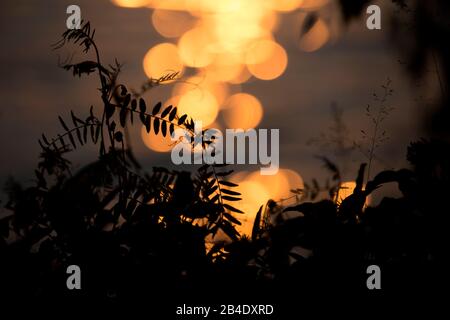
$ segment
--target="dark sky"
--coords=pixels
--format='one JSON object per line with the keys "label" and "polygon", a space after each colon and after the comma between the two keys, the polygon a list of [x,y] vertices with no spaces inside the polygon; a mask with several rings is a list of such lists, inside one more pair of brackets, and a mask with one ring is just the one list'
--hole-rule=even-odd
{"label": "dark sky", "polygon": [[[242,90],[258,97],[264,106],[264,118],[259,128],[279,128],[281,137],[280,154],[281,167],[296,170],[306,181],[315,176],[323,178],[324,172],[319,161],[314,158],[314,154],[329,153],[329,150],[308,146],[306,142],[324,132],[331,126],[330,105],[334,102],[344,110],[344,119],[350,131],[348,141],[360,139],[360,129],[366,129],[370,126],[364,114],[367,104],[372,103],[372,95],[388,77],[392,80],[393,96],[390,103],[395,109],[383,125],[391,138],[382,146],[379,153],[382,163],[377,162],[376,169],[398,168],[406,164],[405,156],[408,143],[420,137],[420,111],[417,106],[418,89],[414,86],[398,60],[402,58],[393,48],[388,39],[389,22],[385,18],[382,31],[370,31],[365,28],[365,20],[356,20],[327,45],[314,53],[304,53],[295,46],[299,31],[295,29],[294,15],[289,14],[282,17],[281,24],[275,36],[288,52],[289,62],[286,72],[276,80],[268,81],[254,80],[242,86]],[[1,39],[0,62],[1,67],[0,90],[2,105],[0,109],[1,147],[0,183],[9,175],[25,182],[30,177],[38,160],[39,148],[37,140],[43,131],[50,137],[60,130],[57,115],[69,115],[70,109],[81,115],[86,115],[91,104],[99,106],[100,101],[96,92],[96,78],[74,79],[71,74],[57,67],[57,54],[50,47],[65,29],[66,7],[73,2],[60,1],[2,0],[0,4]],[[125,64],[121,80],[136,89],[146,78],[142,68],[142,58],[153,45],[166,40],[155,31],[150,22],[150,9],[120,9],[107,0],[90,1],[79,0],[83,18],[89,20],[96,29],[97,42],[102,52],[104,61],[112,61],[116,58]],[[132,145],[145,165],[149,166],[170,164],[170,154],[156,154],[145,147],[137,137]],[[359,162],[365,159],[356,151],[350,158],[345,174],[348,180],[354,178]],[[95,155],[93,147],[87,147],[71,156],[75,165],[80,165]],[[155,90],[148,99],[152,101],[165,100],[170,93],[170,87]],[[433,78],[428,85],[433,87]]]}

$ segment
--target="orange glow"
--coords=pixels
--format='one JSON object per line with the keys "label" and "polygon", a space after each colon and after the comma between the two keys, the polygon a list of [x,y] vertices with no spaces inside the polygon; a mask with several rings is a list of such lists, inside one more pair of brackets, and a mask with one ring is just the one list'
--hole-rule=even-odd
{"label": "orange glow", "polygon": [[312,52],[317,50],[327,43],[330,37],[330,33],[327,26],[324,21],[318,20],[311,29],[305,34],[301,37],[299,45],[302,50],[308,52]]}
{"label": "orange glow", "polygon": [[[185,68],[193,68],[196,75],[176,84],[172,92],[179,101],[179,110],[188,114],[194,119],[201,120],[206,128],[216,120],[219,108],[224,107],[223,116],[224,123],[229,127],[254,128],[261,122],[264,113],[260,101],[251,95],[237,95],[227,101],[230,95],[241,91],[241,85],[253,78],[264,80],[272,80],[281,76],[287,68],[288,58],[286,51],[275,39],[274,34],[278,26],[279,20],[283,13],[302,9],[318,8],[326,4],[329,0],[222,0],[218,1],[206,0],[110,0],[116,5],[126,7],[146,7],[152,9],[151,22],[157,32],[175,43],[162,43],[149,50],[145,56],[143,63],[147,77],[158,78],[170,72],[183,72]],[[304,35],[299,45],[304,51],[315,51],[329,41],[329,30],[323,21],[319,20],[308,33]]]}
{"label": "orange glow", "polygon": [[261,175],[259,171],[250,174],[247,178],[253,181],[257,181],[265,185],[269,192],[270,198],[277,201],[288,198],[292,196],[292,194],[290,190],[298,188],[304,188],[303,179],[295,171],[288,169],[279,169],[276,175]]}
{"label": "orange glow", "polygon": [[178,45],[180,56],[182,60],[187,66],[199,68],[200,67],[204,67],[210,64],[212,60],[212,56],[208,50],[211,40],[208,35],[208,31],[201,27],[197,27],[190,30],[183,35],[179,40]]}
{"label": "orange glow", "polygon": [[302,4],[304,0],[272,0],[270,1],[269,2],[269,6],[274,10],[286,12],[292,11],[299,8]]}
{"label": "orange glow", "polygon": [[252,76],[245,65],[243,65],[239,73],[233,78],[228,81],[229,83],[234,84],[241,84],[247,82],[251,77]]}
{"label": "orange glow", "polygon": [[171,139],[169,134],[166,135],[166,137],[163,137],[162,134],[155,135],[152,129],[150,133],[147,133],[145,126],[144,125],[141,129],[141,137],[145,145],[150,149],[154,151],[163,153],[164,152],[169,152],[172,148],[174,143]]}
{"label": "orange glow", "polygon": [[261,17],[260,24],[261,27],[266,30],[274,31],[278,26],[279,21],[278,16],[277,14],[271,11],[268,11]]}
{"label": "orange glow", "polygon": [[277,47],[277,43],[275,41],[268,39],[260,39],[251,43],[250,43],[246,51],[245,60],[246,64],[255,64],[262,63],[270,59],[273,55]]}
{"label": "orange glow", "polygon": [[245,215],[235,215],[242,223],[242,225],[237,227],[238,231],[244,234],[250,235],[256,214],[260,206],[265,204],[265,202],[271,197],[265,186],[261,182],[245,179],[245,181],[241,182],[237,188],[234,189],[242,194],[242,200],[238,202],[234,205],[245,213]]}
{"label": "orange glow", "polygon": [[247,171],[241,171],[233,173],[230,180],[233,182],[238,183],[240,183],[245,180],[245,179],[249,174],[249,172]]}
{"label": "orange glow", "polygon": [[257,98],[249,94],[243,93],[239,93],[230,97],[227,101],[225,105],[225,109],[223,112],[223,117],[226,125],[231,128],[237,128],[246,129],[255,128],[260,122],[262,118],[263,114],[263,109],[261,104]]}
{"label": "orange glow", "polygon": [[244,211],[245,216],[236,215],[242,223],[242,226],[238,229],[245,234],[250,235],[254,221],[255,216],[260,206],[263,205],[270,199],[277,201],[288,198],[292,196],[291,189],[299,188],[303,188],[303,180],[299,174],[292,170],[288,169],[280,169],[276,175],[270,176],[262,176],[259,171],[250,173],[245,171],[236,173],[231,176],[230,180],[240,185],[235,189],[242,194],[242,200],[235,203],[236,207]]}
{"label": "orange glow", "polygon": [[289,169],[281,169],[280,171],[285,175],[288,181],[290,191],[292,189],[303,189],[304,187],[304,183],[303,179],[298,173],[293,170]]}
{"label": "orange glow", "polygon": [[241,73],[244,67],[239,61],[236,56],[224,54],[217,55],[215,60],[206,70],[207,75],[213,80],[223,82],[227,82],[238,77]]}
{"label": "orange glow", "polygon": [[[271,30],[266,30],[262,27],[261,22],[264,15],[264,11],[262,7],[257,1],[252,0],[250,1],[235,1],[229,8],[214,16],[211,25],[213,31],[219,48],[229,52],[240,52],[245,47],[249,40],[268,35]],[[214,2],[215,6],[218,2]]]}
{"label": "orange glow", "polygon": [[130,8],[136,8],[146,6],[152,0],[112,0],[113,3],[118,6]]}
{"label": "orange glow", "polygon": [[258,182],[265,186],[268,192],[270,198],[276,200],[286,197],[288,195],[289,187],[289,182],[286,176],[285,176],[280,169],[275,175],[261,175],[259,171],[253,173],[249,175],[247,179]]}
{"label": "orange glow", "polygon": [[313,9],[315,10],[325,5],[330,1],[328,0],[303,0],[300,6],[302,10],[303,9],[311,10]]}
{"label": "orange glow", "polygon": [[352,194],[355,187],[356,187],[356,183],[353,181],[347,181],[349,182],[345,182],[341,183],[338,193],[338,201],[340,202]]}
{"label": "orange glow", "polygon": [[225,131],[222,125],[219,124],[219,123],[215,121],[216,122],[214,122],[209,125],[205,127],[209,128],[216,129],[222,132],[224,132]]}
{"label": "orange glow", "polygon": [[[194,1],[190,0],[148,0],[147,7],[154,8],[158,8],[168,10],[180,10],[178,11],[186,10],[190,8],[198,7],[199,1],[197,0]],[[189,4],[186,2],[190,1],[190,3]]]}
{"label": "orange glow", "polygon": [[205,127],[213,123],[218,115],[219,108],[216,100],[213,94],[206,90],[192,90],[181,96],[178,107],[179,112],[182,114],[187,114],[194,119],[198,121],[202,121],[202,125]]}
{"label": "orange glow", "polygon": [[261,62],[254,64],[248,64],[248,68],[251,74],[260,79],[265,80],[271,80],[276,78],[280,76],[285,70],[287,66],[288,60],[286,51],[280,45],[275,43],[272,49],[268,58]]}
{"label": "orange glow", "polygon": [[180,59],[178,54],[177,47],[170,43],[162,43],[155,46],[148,51],[144,58],[143,63],[145,74],[150,78],[156,79],[167,74],[167,73],[179,71],[182,74],[184,67]]}
{"label": "orange glow", "polygon": [[[345,199],[352,194],[356,186],[356,182],[352,181],[349,181],[341,183],[341,185],[338,192],[338,196],[337,198],[339,203],[343,201]],[[371,198],[372,197],[368,196],[365,203],[366,206],[370,204]]]}
{"label": "orange glow", "polygon": [[229,94],[229,88],[227,84],[223,82],[216,82],[211,79],[208,75],[203,76],[201,75],[197,75],[187,78],[185,81],[181,82],[174,86],[172,93],[174,95],[183,95],[190,91],[199,91],[201,92],[205,90],[213,94],[216,99],[218,105],[222,105]]}
{"label": "orange glow", "polygon": [[185,12],[168,10],[155,9],[153,12],[151,17],[153,25],[158,32],[163,36],[167,38],[176,38],[181,36],[193,26],[193,18],[186,13]]}

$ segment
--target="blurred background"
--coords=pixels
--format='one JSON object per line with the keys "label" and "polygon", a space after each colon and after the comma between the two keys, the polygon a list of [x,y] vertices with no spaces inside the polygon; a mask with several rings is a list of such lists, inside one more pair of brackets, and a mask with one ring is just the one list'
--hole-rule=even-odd
{"label": "blurred background", "polygon": [[[367,30],[365,14],[344,24],[338,0],[148,0],[44,1],[4,0],[0,4],[0,20],[2,37],[0,91],[3,105],[0,109],[1,145],[0,183],[4,184],[10,176],[26,184],[39,157],[38,139],[43,132],[52,137],[61,130],[55,114],[67,116],[72,108],[80,117],[86,115],[91,105],[101,107],[96,76],[75,78],[70,73],[58,67],[58,61],[82,59],[80,54],[68,51],[52,51],[51,46],[66,29],[67,5],[76,4],[81,8],[82,19],[89,20],[96,31],[96,39],[104,63],[118,61],[124,64],[120,82],[138,90],[146,80],[158,78],[169,72],[180,71],[180,80],[151,89],[145,96],[149,106],[161,101],[166,105],[172,104],[210,127],[219,128],[280,128],[280,172],[275,176],[260,176],[258,165],[234,167],[236,175],[231,179],[240,182],[244,200],[239,207],[254,214],[261,203],[271,198],[283,202],[292,196],[291,189],[300,188],[314,178],[323,184],[329,174],[317,156],[326,156],[340,167],[344,182],[354,180],[360,163],[367,161],[367,150],[373,124],[366,107],[375,113],[380,106],[373,96],[383,94],[382,84],[393,90],[385,104],[389,111],[381,129],[387,138],[380,142],[372,168],[373,175],[379,170],[406,167],[406,145],[424,135],[423,122],[424,108],[439,96],[439,78],[432,64],[420,80],[412,80],[405,68],[402,53],[392,43],[392,17],[406,14],[390,1],[373,1],[382,9],[382,30]],[[131,131],[131,145],[145,167],[162,166],[172,168],[168,143],[136,126]],[[86,146],[71,155],[69,159],[78,167],[94,159],[97,151],[94,146]],[[192,170],[189,166],[174,168],[178,170]]]}

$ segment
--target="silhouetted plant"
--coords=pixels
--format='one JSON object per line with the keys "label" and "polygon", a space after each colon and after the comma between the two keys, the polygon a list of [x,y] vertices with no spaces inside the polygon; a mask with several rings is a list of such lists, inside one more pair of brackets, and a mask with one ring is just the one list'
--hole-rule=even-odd
{"label": "silhouetted plant", "polygon": [[370,122],[370,128],[365,130],[360,130],[362,137],[361,141],[356,142],[349,137],[349,130],[343,119],[343,110],[333,104],[331,109],[333,124],[327,132],[321,132],[319,136],[308,141],[308,144],[318,146],[323,149],[322,152],[327,151],[334,155],[336,162],[325,156],[316,156],[332,176],[325,181],[324,187],[315,179],[312,179],[311,184],[305,183],[305,189],[290,190],[297,195],[303,194],[306,199],[315,200],[321,193],[326,192],[330,198],[337,204],[339,204],[339,191],[346,187],[343,185],[341,167],[344,173],[349,161],[349,157],[355,149],[359,150],[363,155],[368,163],[367,175],[366,179],[370,179],[370,173],[373,161],[377,160],[381,161],[376,153],[381,144],[389,139],[387,132],[382,126],[385,120],[394,109],[387,104],[388,98],[392,95],[391,80],[388,78],[385,84],[381,85],[382,91],[381,95],[376,93],[373,94],[374,100],[377,104],[375,107],[368,105],[365,110],[365,114],[368,118]]}
{"label": "silhouetted plant", "polygon": [[378,105],[374,108],[369,104],[366,108],[366,115],[371,122],[372,127],[369,133],[364,130],[361,130],[362,138],[362,143],[355,143],[358,148],[367,159],[368,162],[367,179],[370,179],[370,174],[372,166],[373,160],[377,158],[376,151],[381,145],[381,144],[389,139],[389,136],[386,131],[382,127],[382,125],[394,108],[388,105],[387,102],[390,96],[392,96],[393,90],[390,85],[392,81],[388,78],[385,84],[381,86],[382,90],[382,94],[380,95],[376,93],[373,94],[374,100]]}
{"label": "silhouetted plant", "polygon": [[[141,94],[150,88],[174,80],[179,74],[175,72],[144,84],[140,93],[130,93],[126,86],[117,81],[122,66],[116,61],[114,65],[103,66],[99,51],[94,39],[95,32],[87,21],[81,28],[64,32],[61,40],[55,46],[56,50],[69,43],[79,44],[86,55],[93,50],[96,59],[61,65],[64,69],[72,71],[75,77],[98,73],[102,106],[98,109],[91,105],[88,116],[81,117],[70,111],[70,122],[58,116],[63,131],[50,139],[44,133],[39,141],[42,151],[36,174],[36,185],[25,189],[11,180],[7,187],[10,199],[6,207],[15,213],[1,220],[3,246],[9,238],[14,244],[25,243],[32,252],[37,252],[47,263],[53,259],[60,264],[71,261],[77,264],[87,265],[89,270],[98,270],[97,263],[104,264],[91,255],[97,250],[106,251],[107,258],[103,253],[97,252],[100,256],[117,261],[127,257],[126,263],[136,267],[133,257],[148,254],[156,256],[156,264],[167,270],[162,273],[169,276],[172,267],[179,269],[178,275],[197,272],[211,262],[212,254],[206,256],[206,241],[220,232],[233,240],[238,240],[240,236],[234,226],[241,224],[234,214],[244,214],[231,203],[239,200],[240,193],[232,189],[238,186],[226,179],[233,172],[224,165],[203,165],[193,178],[189,172],[181,172],[154,167],[151,173],[146,173],[127,146],[124,131],[128,125],[138,122],[157,135],[172,134],[176,128],[184,129],[190,136],[192,147],[195,143],[194,120],[185,115],[179,115],[175,106],[169,106],[163,109],[161,102],[149,109]],[[69,160],[64,158],[65,154],[91,142],[99,147],[99,159],[73,174]],[[49,291],[53,281],[48,282],[35,290]],[[171,256],[186,256],[180,264],[173,263]],[[110,239],[111,244],[101,245],[102,239]],[[99,285],[94,290],[107,290]],[[119,257],[114,255],[122,251]]]}
{"label": "silhouetted plant", "polygon": [[[69,42],[79,43],[87,54],[94,47],[96,59],[63,66],[80,76],[96,72],[99,76],[102,105],[99,112],[92,106],[87,117],[78,117],[71,111],[70,122],[59,117],[63,131],[53,139],[43,135],[39,141],[42,148],[41,159],[35,172],[35,185],[25,188],[12,180],[5,186],[10,198],[6,206],[13,214],[0,219],[0,278],[4,295],[23,298],[49,297],[59,299],[76,295],[135,301],[136,297],[144,297],[146,302],[163,303],[162,299],[186,301],[190,296],[202,294],[198,299],[222,292],[225,297],[247,296],[251,290],[260,297],[272,294],[275,301],[295,293],[293,297],[330,288],[341,290],[365,290],[365,268],[371,264],[379,264],[383,271],[383,290],[401,288],[405,289],[430,288],[441,281],[441,263],[447,256],[448,224],[444,217],[450,210],[447,198],[450,182],[450,162],[447,142],[422,140],[408,147],[408,159],[414,168],[384,171],[365,182],[367,164],[361,164],[355,180],[356,185],[351,195],[340,202],[336,201],[336,187],[342,180],[337,166],[325,156],[321,158],[333,179],[327,186],[329,199],[313,202],[321,188],[316,180],[311,189],[295,190],[300,203],[287,209],[271,200],[257,212],[250,237],[240,235],[235,228],[240,222],[235,215],[244,213],[233,205],[242,195],[236,191],[237,185],[226,179],[232,172],[226,165],[204,165],[194,174],[159,167],[146,174],[124,139],[124,129],[136,121],[156,134],[168,135],[178,126],[190,133],[191,143],[195,144],[194,121],[186,115],[178,115],[176,106],[164,108],[158,102],[150,111],[140,93],[134,93],[118,82],[120,63],[104,67],[88,22],[81,29],[65,31],[58,48]],[[99,146],[99,159],[74,173],[64,154],[91,142]],[[403,196],[396,199],[385,197],[379,205],[365,206],[367,196],[384,184],[396,182]],[[71,264],[79,264],[83,271],[83,289],[79,292],[67,291],[65,268]],[[382,122],[385,112],[378,111],[374,124]],[[159,81],[158,85],[179,75],[173,73]],[[381,138],[376,127],[373,142]],[[149,294],[155,294],[159,300],[146,299]],[[299,213],[295,216],[282,216],[289,211]],[[376,147],[375,142],[370,150],[373,157]],[[207,243],[212,237],[215,243]]]}
{"label": "silhouetted plant", "polygon": [[[182,215],[190,215],[192,219],[208,218],[207,228],[214,236],[219,229],[225,232],[232,240],[239,237],[233,225],[241,223],[233,215],[233,213],[244,213],[227,202],[239,201],[238,193],[228,188],[238,186],[224,179],[233,171],[220,172],[219,168],[226,167],[222,165],[206,165],[199,169],[196,194],[192,194],[190,199],[182,199],[181,195],[185,190],[173,189],[170,186],[179,175],[173,172],[167,172],[155,178],[160,182],[159,187],[151,193],[146,192],[145,188],[136,188],[139,184],[143,185],[152,181],[142,179],[138,172],[132,171],[141,169],[130,149],[126,148],[123,130],[129,123],[133,125],[134,113],[149,133],[152,129],[155,135],[162,135],[173,134],[176,128],[181,128],[190,134],[191,144],[195,146],[194,120],[185,115],[178,116],[177,108],[171,105],[163,109],[160,101],[148,113],[146,101],[140,96],[146,91],[167,81],[172,81],[178,77],[179,72],[172,72],[158,79],[151,79],[143,85],[139,93],[129,93],[125,85],[117,83],[121,67],[117,60],[114,66],[105,67],[101,64],[99,51],[94,40],[95,31],[91,32],[90,23],[85,23],[80,30],[69,30],[64,33],[61,40],[54,46],[59,49],[68,42],[72,42],[83,47],[85,53],[94,48],[96,61],[84,61],[80,63],[63,65],[64,69],[73,70],[74,75],[88,74],[97,70],[100,79],[103,108],[101,117],[96,117],[91,106],[90,115],[84,120],[77,117],[71,112],[73,127],[69,127],[60,116],[59,119],[64,130],[57,138],[49,140],[43,135],[40,143],[44,150],[51,148],[55,150],[68,148],[65,138],[69,139],[71,146],[75,149],[78,143],[82,145],[88,142],[88,132],[93,143],[100,143],[100,156],[110,154],[118,166],[117,175],[120,189],[118,195],[120,200],[116,206],[126,211],[129,216],[141,205],[157,199],[168,201],[172,195],[175,201],[186,206],[195,203],[194,211]],[[207,206],[208,212],[199,212],[206,209],[200,206]],[[105,135],[110,139],[105,139]]]}

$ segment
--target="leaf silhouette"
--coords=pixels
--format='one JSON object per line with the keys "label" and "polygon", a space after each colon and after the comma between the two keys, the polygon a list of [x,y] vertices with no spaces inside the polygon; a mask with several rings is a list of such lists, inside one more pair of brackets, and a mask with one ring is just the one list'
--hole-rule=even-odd
{"label": "leaf silhouette", "polygon": [[225,212],[224,215],[229,221],[233,223],[238,225],[242,225],[242,223],[232,215],[229,213]]}
{"label": "leaf silhouette", "polygon": [[161,121],[161,130],[163,137],[166,137],[167,131],[167,123],[165,121]]}
{"label": "leaf silhouette", "polygon": [[154,115],[154,116],[158,114],[162,106],[161,102],[158,102],[154,107],[152,111],[152,115]]}
{"label": "leaf silhouette", "polygon": [[224,207],[229,210],[233,212],[240,213],[242,214],[245,213],[240,210],[228,204],[223,204]]}
{"label": "leaf silhouette", "polygon": [[178,121],[178,125],[180,125],[184,124],[185,121],[187,117],[187,115],[185,114],[181,116]]}
{"label": "leaf silhouette", "polygon": [[149,116],[147,116],[144,121],[144,122],[146,129],[147,133],[150,133],[151,127],[151,117]]}
{"label": "leaf silhouette", "polygon": [[221,189],[222,193],[223,193],[234,196],[238,196],[242,194],[241,193],[234,191],[226,189],[221,188],[223,189]]}
{"label": "leaf silhouette", "polygon": [[260,206],[260,207],[255,217],[255,218],[252,230],[252,234],[251,236],[253,241],[254,241],[259,237],[261,218],[263,206]]}
{"label": "leaf silhouette", "polygon": [[177,112],[177,107],[174,107],[172,111],[170,113],[169,117],[169,121],[173,121],[175,119]]}
{"label": "leaf silhouette", "polygon": [[123,127],[125,127],[126,123],[126,121],[128,110],[126,108],[122,108],[120,111],[120,125]]}
{"label": "leaf silhouette", "polygon": [[238,185],[234,183],[224,180],[220,180],[219,183],[222,185],[230,187],[237,187]]}
{"label": "leaf silhouette", "polygon": [[58,118],[61,124],[64,129],[64,130],[69,131],[69,129],[67,125],[65,123],[61,116],[58,116]]}
{"label": "leaf silhouette", "polygon": [[159,118],[155,118],[153,123],[153,127],[155,135],[158,135],[160,128],[160,122]]}
{"label": "leaf silhouette", "polygon": [[243,199],[241,198],[229,196],[222,196],[222,199],[230,201],[238,201]]}
{"label": "leaf silhouette", "polygon": [[165,118],[169,113],[172,109],[172,107],[174,106],[170,105],[169,106],[165,108],[163,112],[161,114],[161,118]]}

